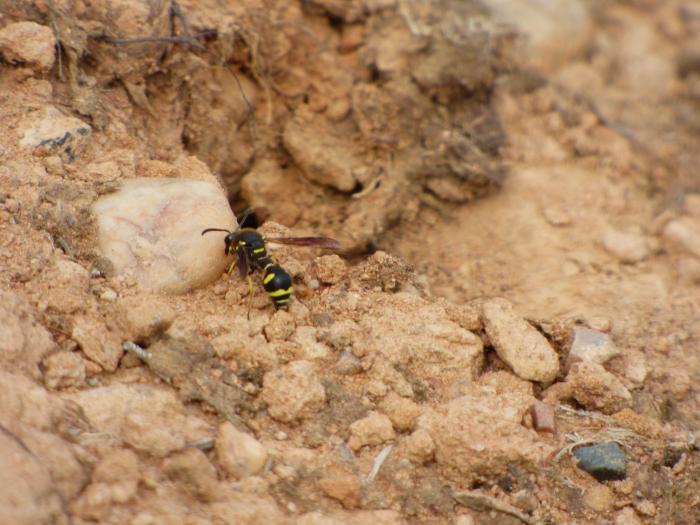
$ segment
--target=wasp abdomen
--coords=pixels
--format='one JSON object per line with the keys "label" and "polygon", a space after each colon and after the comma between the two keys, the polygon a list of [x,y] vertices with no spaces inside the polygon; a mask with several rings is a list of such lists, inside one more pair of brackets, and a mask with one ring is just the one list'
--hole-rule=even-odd
{"label": "wasp abdomen", "polygon": [[271,264],[266,266],[263,281],[263,285],[267,293],[271,298],[277,308],[287,305],[288,301],[293,292],[292,279],[290,275],[280,266],[276,264]]}

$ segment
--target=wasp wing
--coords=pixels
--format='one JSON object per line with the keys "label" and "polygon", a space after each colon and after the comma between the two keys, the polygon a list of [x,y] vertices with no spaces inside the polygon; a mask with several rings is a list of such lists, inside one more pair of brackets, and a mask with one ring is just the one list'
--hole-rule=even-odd
{"label": "wasp wing", "polygon": [[326,237],[278,237],[276,238],[266,238],[267,242],[301,246],[314,246],[334,250],[339,250],[341,246],[340,242],[334,239]]}

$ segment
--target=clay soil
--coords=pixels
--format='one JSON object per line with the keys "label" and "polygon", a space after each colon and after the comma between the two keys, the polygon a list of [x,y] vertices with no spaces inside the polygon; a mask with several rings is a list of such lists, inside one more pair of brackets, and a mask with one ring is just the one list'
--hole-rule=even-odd
{"label": "clay soil", "polygon": [[[510,24],[477,2],[330,1],[8,2],[0,1],[0,26],[28,20],[49,28],[57,43],[49,68],[4,54],[0,65],[0,289],[4,293],[3,353],[0,357],[0,428],[7,457],[0,480],[17,488],[15,499],[1,499],[9,523],[263,523],[598,524],[700,524],[700,461],[694,439],[700,429],[700,314],[700,9],[691,1],[580,2],[568,13],[527,11]],[[466,391],[453,371],[442,371],[398,351],[396,384],[372,370],[371,350],[343,349],[344,326],[366,327],[375,305],[382,313],[377,326],[387,330],[423,322],[412,300],[393,299],[397,293],[455,313],[451,320],[485,346],[471,380],[491,384],[498,395],[524,388],[529,397],[544,398],[550,385],[518,380],[495,353],[479,319],[480,303],[496,296],[506,299],[556,349],[563,367],[555,383],[564,382],[572,326],[583,326],[608,334],[620,352],[604,365],[632,394],[627,407],[604,414],[571,400],[556,408],[556,428],[537,437],[552,453],[535,467],[493,453],[495,470],[461,471],[429,455],[418,459],[404,445],[418,433],[415,421],[397,422],[391,412],[431,411]],[[245,282],[227,277],[179,296],[153,294],[114,274],[98,249],[91,205],[129,177],[186,177],[196,171],[215,173],[236,214],[251,206],[257,223],[278,222],[296,235],[323,234],[343,241],[342,264],[305,248],[281,248],[275,255],[296,278],[297,305],[277,313],[257,284],[249,316]],[[194,393],[126,352],[112,368],[87,357],[88,339],[130,339],[129,306],[163,322],[143,330],[137,343],[147,347],[172,337],[241,348],[214,354],[251,406],[232,410],[209,383]],[[156,387],[184,404],[173,423],[166,410],[142,427],[191,425],[178,445],[145,444],[120,428],[112,435],[91,420],[85,393],[136,386]],[[326,395],[320,406],[289,420],[273,411],[275,391],[262,376],[300,360],[312,361]],[[71,151],[29,148],[21,143],[25,123],[49,104],[90,125],[90,136]],[[627,480],[601,483],[577,468],[564,447],[577,439],[620,441],[629,460]],[[239,475],[217,448],[226,419],[255,436],[271,457],[262,471]],[[492,507],[460,505],[453,495],[474,489],[521,512],[520,518]],[[396,445],[371,483],[366,476],[386,444]],[[136,404],[113,415],[140,429]],[[508,435],[494,431],[492,450],[508,449]],[[377,439],[349,425],[366,418]],[[380,416],[388,415],[394,428],[381,437]],[[536,436],[528,407],[521,425]],[[393,398],[410,399],[411,407],[391,404]],[[196,466],[187,463],[189,450],[197,450]],[[127,41],[146,36],[160,37],[153,42]],[[108,396],[101,417],[110,418]]]}

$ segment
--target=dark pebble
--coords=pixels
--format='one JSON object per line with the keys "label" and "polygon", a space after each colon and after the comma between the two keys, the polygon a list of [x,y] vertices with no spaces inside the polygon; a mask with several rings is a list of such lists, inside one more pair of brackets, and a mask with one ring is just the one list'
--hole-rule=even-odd
{"label": "dark pebble", "polygon": [[626,475],[626,457],[620,446],[614,442],[605,442],[592,445],[578,447],[572,452],[578,461],[578,467],[594,476],[598,481],[619,480],[625,479]]}

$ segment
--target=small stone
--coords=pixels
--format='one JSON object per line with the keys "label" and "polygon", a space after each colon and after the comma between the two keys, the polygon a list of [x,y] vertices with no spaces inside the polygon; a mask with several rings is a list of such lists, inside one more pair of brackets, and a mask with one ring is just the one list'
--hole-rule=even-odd
{"label": "small stone", "polygon": [[66,163],[71,163],[87,146],[92,137],[92,129],[88,124],[77,118],[65,115],[54,106],[50,105],[29,114],[20,124],[20,131],[22,135],[19,144],[21,148],[28,149],[35,155],[42,157],[57,155]]}
{"label": "small stone", "polygon": [[502,299],[496,298],[484,302],[481,307],[482,319],[486,333],[499,356],[520,378],[527,380],[548,383],[554,380],[559,372],[559,363],[557,354],[546,339],[532,326],[514,313],[510,303]]}
{"label": "small stone", "polygon": [[299,345],[302,351],[297,353],[297,357],[308,360],[320,360],[329,356],[331,351],[327,345],[317,340],[317,328],[310,326],[298,326],[290,340]]}
{"label": "small stone", "polygon": [[345,261],[335,254],[318,257],[314,262],[314,269],[317,276],[321,282],[329,284],[336,284],[344,279],[347,273],[347,267]]}
{"label": "small stone", "polygon": [[362,490],[362,485],[356,474],[354,474],[349,466],[342,464],[338,464],[327,468],[318,482],[319,486],[324,493],[330,497],[339,501],[346,509],[356,508],[360,505]]}
{"label": "small stone", "polygon": [[207,228],[234,228],[236,223],[228,202],[221,188],[215,184],[205,181],[182,179],[153,179],[139,178],[125,181],[118,191],[101,198],[93,206],[98,228],[98,243],[103,255],[111,262],[117,275],[132,276],[147,290],[176,294],[216,281],[230,262],[224,251],[223,233],[212,233],[202,236],[201,232]]}
{"label": "small stone", "polygon": [[672,244],[680,247],[690,254],[697,258],[700,258],[700,226],[699,221],[695,218],[687,217],[683,217],[669,222],[665,227],[663,231],[663,236],[665,240]]}
{"label": "small stone", "polygon": [[643,525],[641,521],[634,511],[631,507],[625,507],[616,515],[614,521],[614,525]]}
{"label": "small stone", "polygon": [[134,453],[126,448],[109,452],[96,464],[92,477],[92,483],[86,488],[78,499],[71,504],[71,511],[86,519],[98,521],[104,521],[109,514],[114,504],[124,504],[128,502],[136,495],[140,476],[138,458]]}
{"label": "small stone", "polygon": [[620,446],[615,442],[605,442],[592,445],[583,446],[575,448],[573,452],[574,457],[578,460],[577,466],[581,469],[589,473],[599,481],[618,480],[626,479],[626,457]]}
{"label": "small stone", "polygon": [[163,473],[178,484],[186,492],[203,501],[211,501],[216,499],[219,489],[216,468],[211,463],[204,452],[196,448],[188,448],[183,451],[168,458],[163,463]]}
{"label": "small stone", "polygon": [[543,214],[548,223],[554,226],[565,226],[571,224],[571,217],[567,210],[563,208],[550,207],[543,209]]}
{"label": "small stone", "polygon": [[145,293],[134,296],[121,298],[117,303],[115,317],[123,333],[123,338],[143,345],[147,345],[155,340],[170,327],[175,318],[176,314],[172,307],[161,297]]}
{"label": "small stone", "polygon": [[268,456],[266,448],[252,436],[238,430],[229,422],[225,422],[220,426],[216,441],[217,458],[222,467],[231,475],[237,479],[259,474],[265,466]]}
{"label": "small stone", "polygon": [[609,230],[604,235],[602,240],[605,250],[623,263],[636,263],[646,259],[649,255],[649,246],[646,240],[642,235],[632,232],[625,232],[614,230]]}
{"label": "small stone", "polygon": [[419,428],[410,435],[406,442],[407,446],[409,459],[416,464],[424,464],[433,459],[435,452],[435,443],[427,429]]}
{"label": "small stone", "polygon": [[44,382],[47,388],[52,389],[81,386],[84,383],[86,374],[85,364],[82,358],[77,353],[66,351],[61,351],[47,357],[44,362]]}
{"label": "small stone", "polygon": [[263,330],[268,341],[284,341],[290,338],[295,331],[296,325],[294,318],[290,313],[284,310],[277,310],[272,316],[267,324],[265,325]]}
{"label": "small stone", "polygon": [[413,430],[416,420],[422,412],[421,408],[413,401],[391,392],[381,402],[380,408],[390,419],[394,428],[399,431],[405,432]]}
{"label": "small stone", "polygon": [[634,504],[635,509],[641,514],[647,516],[651,517],[655,516],[657,511],[654,503],[648,499],[644,499]]}
{"label": "small stone", "polygon": [[597,512],[607,512],[613,508],[614,500],[614,496],[612,490],[605,485],[597,485],[586,490],[583,496],[583,503],[589,508]]}
{"label": "small stone", "polygon": [[350,425],[350,437],[348,441],[348,445],[354,452],[365,446],[372,446],[382,444],[395,438],[395,433],[390,418],[385,415],[374,412],[371,412],[368,416],[356,421]]}
{"label": "small stone", "polygon": [[114,290],[110,288],[106,288],[100,293],[100,297],[103,301],[108,302],[114,302],[117,300],[118,296],[117,292]]}
{"label": "small stone", "polygon": [[557,383],[546,390],[544,394],[544,400],[555,405],[562,399],[574,399],[589,410],[597,410],[607,414],[612,414],[630,405],[632,398],[631,394],[618,378],[606,370],[603,366],[596,363],[583,361],[574,364],[569,372],[564,383]]}
{"label": "small stone", "polygon": [[24,371],[37,380],[42,376],[38,366],[44,356],[53,349],[55,345],[49,332],[36,320],[33,308],[19,295],[12,292],[0,290],[0,362],[5,370]]}
{"label": "small stone", "polygon": [[71,337],[80,345],[82,351],[86,357],[99,365],[104,371],[112,372],[116,370],[123,353],[121,341],[117,335],[109,331],[105,325],[101,322],[85,316],[79,316],[74,319],[73,331],[72,329]]}
{"label": "small stone", "polygon": [[534,429],[539,432],[555,433],[555,416],[553,406],[538,400],[537,400],[532,404],[531,412]]}
{"label": "small stone", "polygon": [[636,386],[642,385],[648,376],[649,371],[645,354],[639,350],[633,349],[625,352],[624,360],[625,366],[624,370],[625,378]]}
{"label": "small stone", "polygon": [[263,379],[262,399],[266,403],[271,417],[279,421],[288,422],[312,417],[324,406],[326,397],[324,389],[315,371],[312,363],[308,361],[295,361],[266,373]]}
{"label": "small stone", "polygon": [[48,27],[29,21],[23,21],[9,24],[0,30],[0,52],[7,61],[14,63],[23,63],[42,72],[47,72],[54,66],[56,41],[53,31]]}
{"label": "small stone", "polygon": [[154,457],[164,457],[175,451],[183,449],[186,444],[184,435],[180,429],[164,418],[143,415],[135,413],[126,416],[122,436],[125,442],[136,450],[150,455]]}
{"label": "small stone", "polygon": [[573,327],[573,338],[567,360],[567,366],[579,361],[587,361],[597,363],[601,365],[620,354],[620,352],[608,334],[578,326]]}
{"label": "small stone", "polygon": [[360,359],[348,351],[342,351],[336,362],[335,368],[336,372],[342,375],[354,375],[362,371],[362,365]]}

